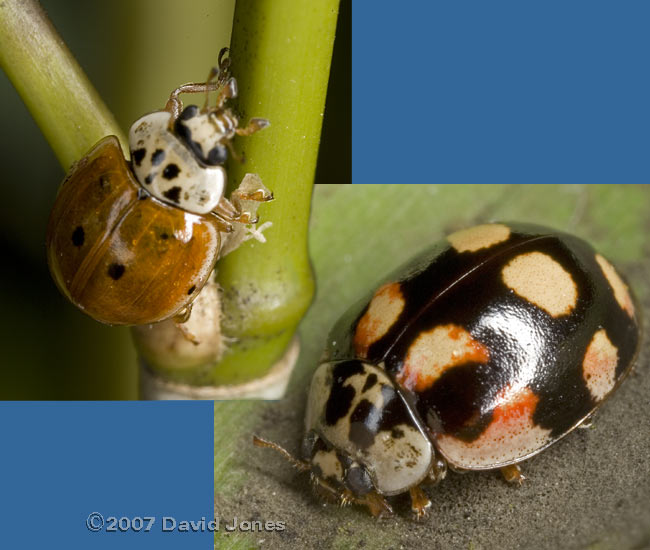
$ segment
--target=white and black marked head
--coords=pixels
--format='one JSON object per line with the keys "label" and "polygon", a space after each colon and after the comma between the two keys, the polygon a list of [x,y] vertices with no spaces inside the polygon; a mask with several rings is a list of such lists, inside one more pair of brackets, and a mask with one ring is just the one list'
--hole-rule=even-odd
{"label": "white and black marked head", "polygon": [[166,111],[158,111],[144,116],[137,120],[130,129],[129,138],[133,170],[141,186],[159,200],[197,214],[205,214],[213,210],[223,197],[227,181],[225,169],[221,166],[205,166],[188,146],[170,129],[171,113]]}
{"label": "white and black marked head", "polygon": [[317,480],[341,490],[347,489],[357,498],[373,492],[383,495],[392,495],[402,493],[428,479],[438,462],[432,444],[415,415],[393,383],[383,370],[373,365],[355,359],[341,362],[321,364],[314,375],[309,396],[306,419],[306,435],[303,447],[303,454]]}
{"label": "white and black marked head", "polygon": [[[234,138],[238,124],[238,120],[230,110],[223,107],[200,109],[195,105],[189,105],[182,112],[174,124],[175,133],[192,152],[203,165],[210,166],[224,165],[228,157],[228,150],[227,143]],[[235,97],[237,91],[235,78],[231,78],[226,85],[231,87],[231,97]]]}

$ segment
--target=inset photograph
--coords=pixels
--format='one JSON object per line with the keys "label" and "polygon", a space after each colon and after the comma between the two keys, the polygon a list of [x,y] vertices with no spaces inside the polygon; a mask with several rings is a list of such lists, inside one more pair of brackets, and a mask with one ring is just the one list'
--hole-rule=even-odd
{"label": "inset photograph", "polygon": [[611,548],[642,548],[648,541],[650,490],[647,462],[649,427],[630,411],[644,410],[648,390],[646,317],[648,313],[647,263],[650,256],[645,235],[650,202],[650,187],[621,185],[357,185],[315,188],[310,231],[310,250],[317,281],[316,299],[300,327],[302,350],[285,398],[275,403],[215,403],[215,514],[225,526],[216,538],[223,545],[296,548],[317,545],[321,548],[567,548]]}
{"label": "inset photograph", "polygon": [[7,268],[2,274],[4,367],[0,376],[0,400],[277,398],[283,393],[300,346],[294,332],[313,298],[314,280],[306,246],[313,182],[351,183],[351,1],[306,2],[201,1],[180,12],[176,3],[144,1],[81,6],[63,2],[9,2],[2,7],[3,67],[6,77],[0,85],[7,129],[2,147],[6,170],[0,229]]}

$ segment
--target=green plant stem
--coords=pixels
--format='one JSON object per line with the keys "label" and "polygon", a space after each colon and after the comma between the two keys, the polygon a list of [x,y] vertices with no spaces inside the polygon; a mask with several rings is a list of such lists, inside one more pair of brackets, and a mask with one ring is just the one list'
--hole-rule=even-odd
{"label": "green plant stem", "polygon": [[116,134],[124,146],[125,140],[114,118],[108,110],[38,3],[33,0],[3,0],[0,4],[0,64],[18,92],[54,151],[65,171],[105,135]]}
{"label": "green plant stem", "polygon": [[262,116],[271,120],[271,127],[252,137],[242,139],[235,147],[245,147],[247,162],[243,166],[231,163],[229,170],[231,184],[237,184],[247,172],[259,174],[264,184],[274,192],[276,200],[260,208],[260,222],[270,221],[274,224],[266,233],[267,243],[249,242],[218,263],[218,280],[223,290],[223,328],[225,335],[236,340],[228,354],[213,370],[213,383],[235,383],[263,375],[283,353],[313,296],[313,280],[307,252],[307,234],[310,202],[337,18],[338,0],[237,0],[231,48],[233,74],[238,78],[240,100],[238,106],[245,124],[249,117]]}

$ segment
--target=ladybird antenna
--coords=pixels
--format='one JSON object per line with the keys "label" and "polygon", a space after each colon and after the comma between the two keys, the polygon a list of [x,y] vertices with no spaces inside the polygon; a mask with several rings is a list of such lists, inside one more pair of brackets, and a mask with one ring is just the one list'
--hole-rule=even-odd
{"label": "ladybird antenna", "polygon": [[306,471],[310,470],[310,465],[305,461],[297,459],[286,450],[277,444],[273,442],[260,438],[254,435],[253,440],[254,445],[260,447],[271,448],[278,452],[298,470],[301,471]]}

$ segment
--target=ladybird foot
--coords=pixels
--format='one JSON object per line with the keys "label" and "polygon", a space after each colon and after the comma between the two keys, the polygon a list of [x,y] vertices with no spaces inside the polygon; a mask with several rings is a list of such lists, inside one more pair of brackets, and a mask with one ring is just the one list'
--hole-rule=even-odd
{"label": "ladybird foot", "polygon": [[372,515],[378,519],[391,517],[394,514],[392,508],[385,498],[374,491],[362,496],[356,496],[348,489],[341,490],[334,487],[325,481],[315,476],[311,476],[315,491],[323,498],[332,502],[336,502],[341,508],[352,504],[356,504],[366,506]]}
{"label": "ladybird foot", "polygon": [[417,522],[427,517],[432,504],[431,500],[427,496],[419,486],[414,486],[409,489],[411,500],[411,509]]}
{"label": "ladybird foot", "polygon": [[247,126],[243,128],[237,128],[235,131],[237,135],[244,136],[248,136],[261,130],[269,126],[270,122],[266,119],[262,118],[252,118],[249,122]]}
{"label": "ladybird foot", "polygon": [[517,484],[521,486],[526,478],[521,472],[520,468],[517,464],[513,464],[508,466],[502,467],[500,470],[504,478],[508,483]]}
{"label": "ladybird foot", "polygon": [[428,474],[428,481],[433,484],[436,485],[446,477],[448,467],[446,460],[440,457],[434,461]]}
{"label": "ladybird foot", "polygon": [[200,340],[191,332],[183,322],[176,322],[176,328],[181,332],[185,339],[193,344],[198,346],[200,344]]}
{"label": "ladybird foot", "polygon": [[361,497],[353,497],[353,502],[366,506],[373,516],[378,519],[391,517],[393,514],[392,508],[384,497],[375,492],[371,492]]}
{"label": "ladybird foot", "polygon": [[256,189],[258,190],[247,192],[236,189],[233,193],[232,198],[238,201],[247,200],[259,202],[267,202],[273,200],[273,193],[266,189]]}

